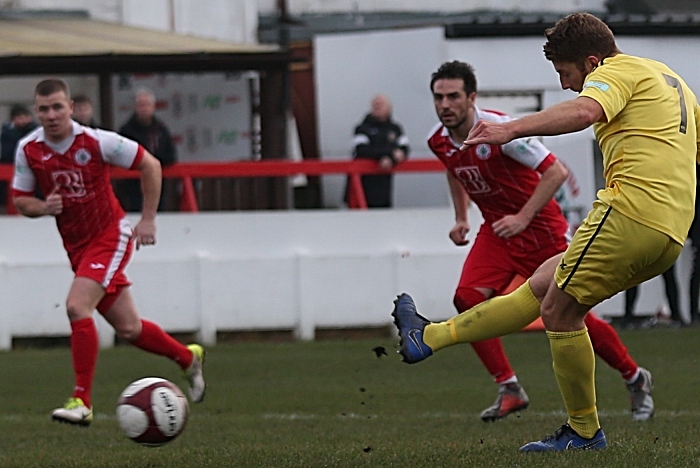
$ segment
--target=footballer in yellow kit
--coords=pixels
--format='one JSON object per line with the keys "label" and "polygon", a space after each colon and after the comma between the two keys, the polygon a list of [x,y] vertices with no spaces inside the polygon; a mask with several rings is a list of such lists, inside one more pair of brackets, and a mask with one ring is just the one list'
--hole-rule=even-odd
{"label": "footballer in yellow kit", "polygon": [[[559,287],[576,298],[582,304],[595,304],[621,291],[663,273],[674,263],[681,250],[694,215],[695,170],[698,142],[696,126],[699,119],[696,97],[681,78],[665,65],[653,60],[622,54],[606,58],[587,76],[580,95],[594,99],[603,107],[607,122],[594,123],[593,129],[603,152],[606,187],[599,192],[594,208],[576,233],[556,272],[556,280]],[[659,258],[647,259],[649,250],[663,252]],[[666,86],[657,86],[661,80]]]}
{"label": "footballer in yellow kit", "polygon": [[[554,434],[521,446],[521,452],[603,449],[608,441],[601,427],[596,406],[594,350],[584,320],[591,307],[621,291],[664,272],[677,260],[694,216],[700,110],[696,97],[677,74],[660,62],[621,53],[612,32],[602,20],[588,13],[576,13],[566,16],[545,31],[544,57],[553,64],[562,88],[577,91],[578,97],[508,122],[479,121],[472,127],[463,147],[485,144],[505,144],[514,139],[540,135],[559,135],[579,131],[592,125],[602,150],[606,185],[564,254],[545,261],[525,284],[506,296],[492,298],[444,322],[431,322],[418,314],[411,296],[404,293],[397,298],[393,314],[400,336],[400,354],[408,363],[420,362],[438,350],[454,344],[477,341],[511,333],[541,315],[550,344],[553,369],[569,418]],[[644,406],[654,387],[648,371],[627,381],[634,404]]]}

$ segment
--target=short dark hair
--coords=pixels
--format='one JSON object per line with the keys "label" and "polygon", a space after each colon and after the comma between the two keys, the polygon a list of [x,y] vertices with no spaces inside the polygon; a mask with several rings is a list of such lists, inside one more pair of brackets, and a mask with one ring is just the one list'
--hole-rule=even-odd
{"label": "short dark hair", "polygon": [[467,63],[455,60],[450,62],[446,62],[441,65],[436,72],[433,73],[431,77],[430,88],[432,92],[436,81],[442,79],[462,79],[464,83],[464,89],[467,95],[477,91],[477,82],[473,67]]}
{"label": "short dark hair", "polygon": [[24,115],[28,115],[30,116],[32,115],[28,107],[22,104],[14,104],[10,109],[10,119],[14,119],[16,117]]}
{"label": "short dark hair", "polygon": [[73,97],[73,101],[75,104],[79,104],[84,103],[92,104],[92,101],[88,95],[84,94],[78,94]]}
{"label": "short dark hair", "polygon": [[57,78],[50,78],[42,81],[37,84],[35,90],[35,96],[48,96],[57,92],[63,91],[68,99],[70,99],[70,91],[68,85],[64,80]]}
{"label": "short dark hair", "polygon": [[547,60],[554,62],[566,62],[580,64],[584,62],[586,57],[593,56],[604,58],[619,51],[616,45],[614,35],[608,26],[600,19],[589,13],[574,13],[561,19],[552,27],[546,29],[545,34],[547,41],[543,47],[544,54]]}

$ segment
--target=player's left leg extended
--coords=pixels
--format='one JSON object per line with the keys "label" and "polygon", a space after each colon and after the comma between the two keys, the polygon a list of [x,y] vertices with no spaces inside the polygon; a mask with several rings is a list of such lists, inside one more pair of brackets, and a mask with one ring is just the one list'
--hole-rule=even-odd
{"label": "player's left leg extended", "polygon": [[106,295],[97,308],[114,329],[119,337],[128,341],[135,346],[146,351],[166,357],[174,361],[182,368],[189,383],[189,391],[192,401],[196,403],[203,401],[206,387],[202,372],[202,367],[204,360],[204,350],[200,345],[192,344],[185,346],[168,334],[159,326],[153,322],[139,318],[129,287],[123,287],[114,293]]}
{"label": "player's left leg extended", "polygon": [[519,331],[539,317],[540,303],[533,293],[529,281],[510,294],[492,298],[459,315],[444,322],[433,323],[418,313],[412,297],[404,292],[394,302],[395,306],[392,315],[400,337],[400,353],[406,363],[415,363],[425,359],[438,350],[455,344],[486,340]]}
{"label": "player's left leg extended", "polygon": [[521,330],[540,316],[540,298],[544,297],[553,273],[561,255],[556,255],[542,264],[531,278],[511,293],[503,296],[494,297],[483,302],[455,317],[443,322],[433,323],[418,313],[412,297],[404,293],[397,298],[392,314],[400,336],[400,353],[406,363],[416,363],[432,355],[434,351],[460,343],[469,343],[502,336]]}
{"label": "player's left leg extended", "polygon": [[510,294],[492,298],[459,315],[444,322],[433,323],[418,313],[412,297],[404,292],[394,302],[395,306],[392,315],[400,337],[400,352],[404,362],[412,364],[423,360],[438,350],[455,344],[482,341],[512,333],[521,329],[535,320],[539,315],[540,304],[530,288],[528,281]]}

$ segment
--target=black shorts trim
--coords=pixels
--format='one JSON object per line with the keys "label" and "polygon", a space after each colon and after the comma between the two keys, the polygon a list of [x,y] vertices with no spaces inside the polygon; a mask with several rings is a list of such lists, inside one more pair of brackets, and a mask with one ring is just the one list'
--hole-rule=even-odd
{"label": "black shorts trim", "polygon": [[591,245],[602,228],[609,215],[612,210],[612,207],[609,207],[606,211],[597,228],[592,237],[590,238],[569,275],[567,276],[566,280],[562,283],[561,290],[565,290],[565,289],[582,261],[587,251]]}

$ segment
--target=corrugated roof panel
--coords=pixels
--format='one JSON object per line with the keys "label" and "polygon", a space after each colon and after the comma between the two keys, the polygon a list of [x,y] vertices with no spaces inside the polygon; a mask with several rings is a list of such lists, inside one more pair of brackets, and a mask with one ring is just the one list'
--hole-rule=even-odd
{"label": "corrugated roof panel", "polygon": [[40,56],[44,55],[59,56],[94,55],[116,54],[135,55],[154,54],[158,55],[200,53],[259,53],[280,51],[276,46],[239,44],[216,40],[157,31],[86,19],[0,19],[0,56]]}

